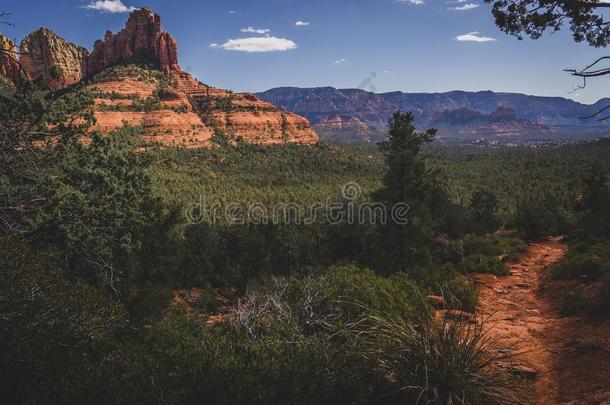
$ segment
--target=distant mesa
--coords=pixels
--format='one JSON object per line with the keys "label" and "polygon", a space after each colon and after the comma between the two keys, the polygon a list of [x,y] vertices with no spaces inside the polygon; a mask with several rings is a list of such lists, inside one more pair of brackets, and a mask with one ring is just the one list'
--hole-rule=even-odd
{"label": "distant mesa", "polygon": [[464,139],[476,139],[487,136],[502,137],[510,137],[522,135],[547,135],[553,133],[550,127],[540,124],[534,123],[526,119],[519,119],[515,109],[499,106],[495,111],[489,114],[485,114],[466,108],[460,108],[453,110],[449,110],[439,113],[437,118],[432,121],[429,126],[438,129],[440,137],[458,137]]}
{"label": "distant mesa", "polygon": [[0,46],[11,53],[0,53],[0,73],[12,81],[18,81],[22,69],[28,79],[41,79],[44,85],[55,90],[70,86],[85,80],[85,89],[91,91],[95,98],[96,129],[106,133],[127,124],[144,128],[147,140],[178,146],[197,147],[209,145],[215,133],[220,131],[231,138],[253,143],[290,143],[311,144],[319,142],[319,138],[306,119],[294,113],[287,112],[250,94],[234,93],[202,84],[179,67],[177,42],[169,33],[162,31],[161,17],[145,7],[131,13],[123,30],[115,34],[108,31],[103,39],[95,42],[92,52],[71,43],[44,27],[29,34],[21,43],[18,59],[15,44],[8,38],[0,34]]}

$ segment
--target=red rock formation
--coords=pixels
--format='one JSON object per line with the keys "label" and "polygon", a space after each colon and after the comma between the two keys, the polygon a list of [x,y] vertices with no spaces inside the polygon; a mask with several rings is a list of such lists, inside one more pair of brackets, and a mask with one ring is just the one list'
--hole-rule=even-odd
{"label": "red rock formation", "polygon": [[[94,111],[97,123],[95,128],[104,133],[108,133],[120,127],[126,122],[131,125],[144,128],[144,139],[168,145],[188,147],[200,147],[210,145],[214,131],[222,129],[228,137],[260,144],[294,143],[305,144],[315,144],[320,140],[306,119],[295,114],[285,112],[249,93],[236,93],[198,83],[191,75],[185,72],[170,72],[171,87],[160,88],[156,78],[143,79],[143,70],[136,69],[132,71],[125,71],[116,76],[100,77],[85,88],[96,95]],[[152,96],[158,98],[159,107],[151,112],[134,106],[134,100],[151,100]],[[211,102],[209,116],[198,115],[192,106],[190,100],[197,102],[203,100]],[[230,98],[232,107],[219,108],[216,101]]]}
{"label": "red rock formation", "polygon": [[83,72],[88,55],[88,51],[67,41],[48,29],[42,28],[33,32],[23,39],[20,46],[20,62],[24,70],[31,79],[42,77],[44,82],[49,88],[56,89],[62,88],[80,81],[83,77]]}
{"label": "red rock formation", "polygon": [[19,75],[20,68],[17,60],[16,47],[14,42],[8,38],[0,34],[0,50],[3,50],[0,54],[0,74],[5,76],[11,80],[16,81]]}
{"label": "red rock formation", "polygon": [[87,75],[93,75],[111,66],[132,61],[150,63],[159,66],[166,74],[172,71],[180,71],[178,61],[176,41],[170,34],[162,31],[160,16],[154,13],[148,8],[142,8],[131,13],[124,29],[115,35],[107,31],[104,41],[98,40],[94,45],[94,49],[89,58],[87,69]]}
{"label": "red rock formation", "polygon": [[[22,50],[28,53],[20,58],[24,69],[31,79],[42,76],[48,86],[55,89],[67,86],[87,77],[86,89],[94,94],[95,103],[93,110],[97,122],[95,128],[103,133],[108,133],[127,124],[144,128],[143,139],[170,145],[189,147],[210,146],[215,131],[222,131],[231,138],[262,144],[279,143],[315,144],[320,140],[306,119],[278,108],[248,93],[236,93],[203,85],[189,74],[181,71],[178,62],[176,40],[169,34],[162,31],[160,17],[145,7],[131,13],[124,29],[116,34],[107,31],[104,40],[97,40],[91,53],[64,40],[47,29],[41,29],[29,35],[22,43]],[[93,76],[112,66],[131,63],[149,65],[155,68],[132,67],[116,70],[113,74]],[[5,60],[0,58],[0,73],[9,76],[15,69]],[[6,41],[5,47],[14,49],[14,43]],[[165,73],[166,78],[154,71],[159,68]],[[155,108],[143,108],[144,101]],[[206,110],[201,110],[200,105],[206,105]],[[192,100],[198,108],[192,108]],[[4,44],[0,35],[0,45]]]}

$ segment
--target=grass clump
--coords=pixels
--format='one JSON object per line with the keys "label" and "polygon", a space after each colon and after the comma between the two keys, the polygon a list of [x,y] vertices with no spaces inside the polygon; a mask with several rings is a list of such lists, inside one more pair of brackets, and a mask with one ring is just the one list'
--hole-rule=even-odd
{"label": "grass clump", "polygon": [[493,343],[481,325],[445,320],[427,322],[421,325],[414,325],[402,319],[379,314],[369,317],[370,329],[362,332],[370,339],[370,350],[369,355],[377,360],[378,368],[391,389],[384,396],[390,402],[416,404],[510,404],[523,402],[523,396],[513,380],[497,367],[503,356],[494,351]]}

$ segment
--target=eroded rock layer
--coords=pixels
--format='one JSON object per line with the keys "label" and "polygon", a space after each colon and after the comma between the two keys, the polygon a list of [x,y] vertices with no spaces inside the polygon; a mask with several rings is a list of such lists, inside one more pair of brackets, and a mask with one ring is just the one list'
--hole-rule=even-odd
{"label": "eroded rock layer", "polygon": [[106,74],[97,75],[94,83],[85,88],[95,94],[95,106],[96,128],[105,134],[126,124],[143,128],[145,140],[173,146],[188,147],[212,146],[214,133],[219,134],[232,141],[240,140],[251,143],[264,144],[296,143],[301,144],[314,144],[320,140],[305,118],[282,110],[247,93],[238,93],[203,85],[186,72],[172,72],[168,75],[134,67],[125,67]]}

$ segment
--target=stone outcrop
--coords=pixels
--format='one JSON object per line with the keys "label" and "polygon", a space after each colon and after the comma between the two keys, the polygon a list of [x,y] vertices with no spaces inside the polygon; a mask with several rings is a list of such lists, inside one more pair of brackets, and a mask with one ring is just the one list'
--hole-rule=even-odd
{"label": "stone outcrop", "polygon": [[20,46],[20,62],[27,75],[32,79],[42,77],[43,81],[49,88],[58,89],[74,84],[82,79],[88,55],[88,51],[67,41],[48,29],[42,28],[24,38]]}
{"label": "stone outcrop", "polygon": [[[212,145],[214,132],[221,131],[230,139],[260,144],[294,143],[303,144],[315,144],[320,140],[307,120],[297,114],[286,112],[248,93],[233,93],[229,91],[201,84],[186,72],[170,72],[169,77],[170,87],[162,87],[158,79],[147,75],[143,69],[125,69],[124,72],[104,78],[100,76],[96,77],[95,82],[85,88],[95,94],[95,107],[96,129],[103,133],[107,133],[122,127],[125,123],[143,128],[145,140],[173,146],[188,147],[199,147]],[[156,107],[148,110],[141,107],[143,100]]]}
{"label": "stone outcrop", "polygon": [[148,63],[157,66],[167,74],[173,71],[181,71],[178,63],[177,44],[174,38],[168,33],[162,31],[160,16],[154,13],[148,8],[142,8],[131,13],[124,29],[115,35],[108,30],[103,41],[99,40],[95,42],[93,50],[88,60],[87,75],[91,76],[110,66],[132,62],[141,63]]}
{"label": "stone outcrop", "polygon": [[19,75],[20,70],[19,65],[17,61],[16,45],[12,40],[5,36],[0,34],[0,48],[2,51],[0,54],[0,74],[3,75],[13,81],[16,81]]}

